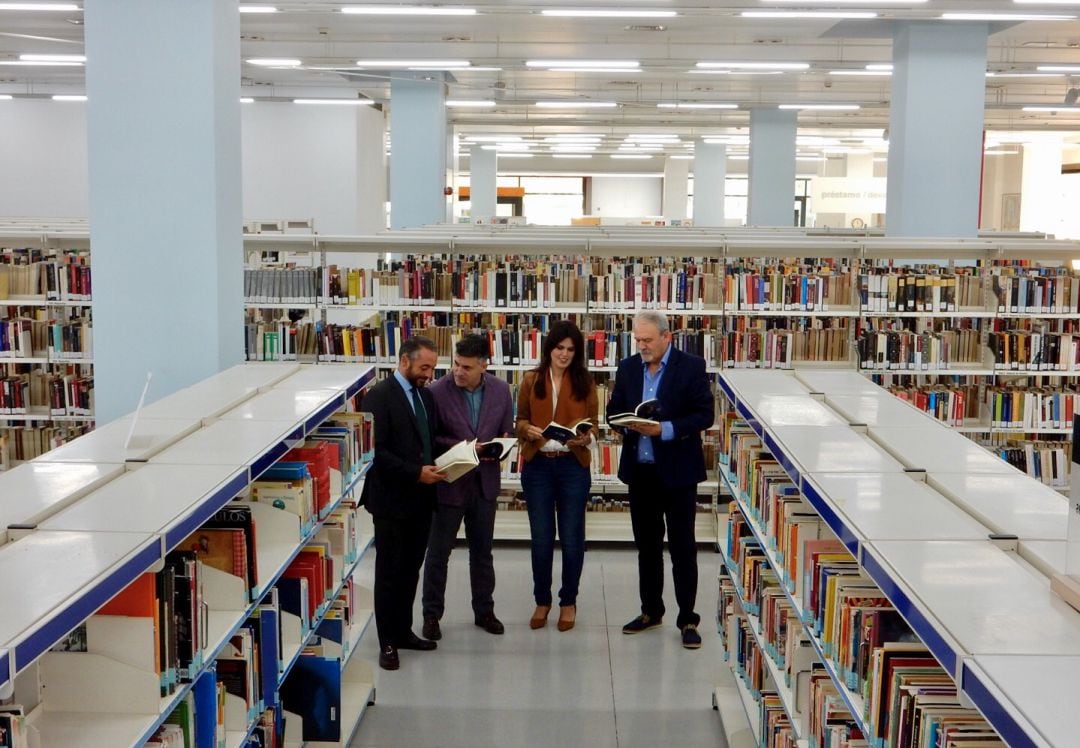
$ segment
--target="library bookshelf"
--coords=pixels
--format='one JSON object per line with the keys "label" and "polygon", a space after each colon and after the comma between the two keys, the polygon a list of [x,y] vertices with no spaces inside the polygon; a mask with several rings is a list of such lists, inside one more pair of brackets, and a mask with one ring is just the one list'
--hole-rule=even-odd
{"label": "library bookshelf", "polygon": [[[372,366],[304,368],[296,364],[242,364],[145,407],[126,447],[130,418],[120,419],[0,475],[0,493],[22,499],[0,505],[5,531],[0,548],[0,585],[7,601],[0,626],[0,699],[22,707],[16,721],[27,746],[143,746],[168,722],[193,730],[196,747],[249,746],[258,730],[282,729],[283,745],[347,745],[374,693],[373,666],[355,654],[372,618],[372,594],[357,581],[357,570],[372,542],[372,528],[355,501],[371,456],[346,437],[348,459],[325,468],[326,498],[306,514],[250,496],[285,456],[290,459],[342,430],[328,425],[375,379]],[[240,576],[199,560],[190,588],[204,613],[178,670],[159,666],[157,642],[169,653],[184,638],[148,618],[106,610],[151,575],[158,582],[195,536],[200,544],[224,512],[240,508],[253,519],[244,557],[258,559]],[[295,691],[327,687],[323,680],[307,682],[315,660],[332,685],[338,716],[333,739],[317,740],[307,733]],[[305,592],[292,603],[285,584],[315,547],[326,554],[318,589],[302,581],[293,586]],[[235,693],[233,654],[258,622],[258,647],[247,651],[239,696]],[[82,647],[72,647],[72,635],[86,625]],[[236,563],[236,531],[231,529],[232,563]],[[160,593],[156,599],[183,600]]]}
{"label": "library bookshelf", "polygon": [[[821,719],[814,720],[814,686],[798,673],[813,672],[819,690],[848,711],[841,720],[854,725],[875,744],[890,745],[878,715],[867,701],[875,675],[852,670],[844,642],[815,601],[812,546],[785,546],[785,528],[798,523],[798,539],[822,538],[847,554],[848,583],[865,600],[886,599],[934,659],[938,687],[946,676],[954,692],[955,709],[976,709],[1008,746],[1064,746],[1073,743],[1078,719],[1067,703],[1070,683],[1080,675],[1077,653],[1080,615],[1050,592],[1047,574],[1063,568],[1068,505],[1058,494],[995,458],[915,408],[898,402],[854,372],[798,370],[794,372],[724,372],[719,383],[730,406],[728,460],[721,473],[734,495],[731,525],[722,544],[725,559],[719,603],[731,662],[744,686],[745,705],[750,722],[789,725],[799,744],[821,744]],[[761,482],[747,482],[750,476],[791,486],[783,512],[762,498]],[[789,610],[787,639],[778,646],[771,623],[779,607]],[[752,568],[759,581],[748,585]]]}

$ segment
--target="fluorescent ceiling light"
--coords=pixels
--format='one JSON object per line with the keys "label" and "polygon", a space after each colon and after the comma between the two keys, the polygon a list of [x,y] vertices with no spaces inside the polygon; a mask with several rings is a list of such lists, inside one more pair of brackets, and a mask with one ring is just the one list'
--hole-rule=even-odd
{"label": "fluorescent ceiling light", "polygon": [[688,74],[707,75],[742,75],[749,76],[772,75],[782,75],[784,71],[776,70],[749,70],[727,69],[695,69],[687,71]]}
{"label": "fluorescent ceiling light", "polygon": [[614,108],[619,105],[615,102],[581,101],[538,101],[534,105],[541,108]]}
{"label": "fluorescent ceiling light", "polygon": [[704,61],[696,63],[696,67],[702,69],[760,70],[804,70],[809,69],[810,63],[798,62],[720,62]]}
{"label": "fluorescent ceiling light", "polygon": [[250,97],[241,97],[240,99],[240,103],[254,103],[254,98]]}
{"label": "fluorescent ceiling light", "polygon": [[541,15],[559,17],[586,17],[609,18],[664,18],[677,16],[678,12],[665,10],[613,10],[591,9],[548,9],[541,11]]}
{"label": "fluorescent ceiling light", "polygon": [[641,68],[603,68],[585,67],[581,68],[559,67],[546,69],[549,72],[595,73],[622,74],[633,74],[643,72]]}
{"label": "fluorescent ceiling light", "polygon": [[640,67],[639,61],[623,60],[586,60],[582,59],[570,60],[529,60],[525,63],[527,67],[556,68],[616,68],[623,69]]}
{"label": "fluorescent ceiling light", "polygon": [[737,109],[739,104],[733,103],[716,103],[694,102],[692,103],[661,103],[657,104],[657,108],[678,109]]}
{"label": "fluorescent ceiling light", "polygon": [[469,107],[475,108],[492,107],[496,105],[496,102],[492,100],[446,100],[445,105],[449,107],[460,107],[464,108]]}
{"label": "fluorescent ceiling light", "polygon": [[888,159],[884,157],[875,157],[873,160],[874,163],[887,163]]}
{"label": "fluorescent ceiling light", "polygon": [[603,140],[603,135],[581,134],[557,134],[552,136],[548,136],[544,138],[544,142],[572,142],[576,141],[583,142],[597,142]]}
{"label": "fluorescent ceiling light", "polygon": [[819,19],[872,19],[877,17],[878,13],[867,11],[745,11],[740,14],[744,18],[767,19],[804,19],[808,20]]}
{"label": "fluorescent ceiling light", "polygon": [[511,135],[476,135],[472,136],[465,136],[467,142],[478,143],[495,142],[493,143],[506,142],[522,142],[522,137]]}
{"label": "fluorescent ceiling light", "polygon": [[504,152],[527,152],[531,145],[524,143],[503,143],[501,144],[496,144],[482,145],[481,150]]}
{"label": "fluorescent ceiling light", "polygon": [[355,64],[360,67],[371,68],[415,68],[422,67],[432,69],[455,68],[467,68],[472,64],[467,60],[441,60],[437,59],[429,60],[405,59],[372,59],[370,60],[356,60]]}
{"label": "fluorescent ceiling light", "polygon": [[265,5],[249,5],[241,4],[239,7],[239,13],[255,13],[260,14],[275,13],[279,11],[277,7]]}
{"label": "fluorescent ceiling light", "polygon": [[[1041,78],[1064,77],[1064,73],[1055,73],[1051,72],[1041,73],[1021,73],[999,72],[986,72],[986,78]],[[1080,72],[1080,67],[1078,67],[1076,72]]]}
{"label": "fluorescent ceiling light", "polygon": [[1026,106],[1021,109],[1027,112],[1071,112],[1080,113],[1080,106]]}
{"label": "fluorescent ceiling light", "polygon": [[867,64],[865,67],[866,70],[871,71],[891,71],[894,69],[894,65],[891,63],[877,63],[875,64]]}
{"label": "fluorescent ceiling light", "polygon": [[302,61],[298,59],[286,58],[251,58],[246,60],[247,63],[259,66],[278,67],[296,67],[301,65]]}
{"label": "fluorescent ceiling light", "polygon": [[50,98],[55,101],[76,102],[83,102],[87,101],[87,95],[54,95]]}
{"label": "fluorescent ceiling light", "polygon": [[1075,15],[1049,15],[1002,13],[954,13],[943,13],[940,17],[944,20],[971,21],[1062,21],[1076,19]]}
{"label": "fluorescent ceiling light", "polygon": [[823,110],[844,111],[859,110],[861,105],[853,104],[781,104],[778,108],[782,110]]}
{"label": "fluorescent ceiling light", "polygon": [[635,152],[658,152],[663,151],[663,145],[639,145],[635,150]]}
{"label": "fluorescent ceiling light", "polygon": [[7,94],[0,94],[0,100],[12,100],[14,96]]}
{"label": "fluorescent ceiling light", "polygon": [[1080,65],[1039,65],[1036,69],[1042,72],[1056,72],[1065,73],[1080,72]]}
{"label": "fluorescent ceiling light", "polygon": [[593,157],[592,154],[579,154],[561,153],[552,154],[554,158],[567,159],[590,159]]}
{"label": "fluorescent ceiling light", "polygon": [[368,15],[421,15],[444,16],[462,16],[473,15],[477,12],[475,8],[439,6],[381,6],[351,5],[342,7],[341,12],[345,14]]}
{"label": "fluorescent ceiling light", "polygon": [[797,145],[804,146],[813,146],[836,145],[840,145],[840,140],[836,138],[832,138],[820,136],[797,136],[796,141]]}
{"label": "fluorescent ceiling light", "polygon": [[551,148],[552,152],[575,153],[593,152],[597,149],[598,145],[594,144],[591,145],[583,144],[581,145],[556,145]]}
{"label": "fluorescent ceiling light", "polygon": [[892,75],[892,71],[884,70],[834,70],[828,71],[828,75],[841,76],[853,76],[876,77],[888,77]]}
{"label": "fluorescent ceiling light", "polygon": [[367,99],[327,98],[325,99],[313,98],[300,98],[292,100],[296,104],[315,105],[327,105],[358,106],[371,105],[375,103],[372,99]]}
{"label": "fluorescent ceiling light", "polygon": [[71,3],[65,3],[8,2],[4,3],[0,3],[0,10],[27,11],[79,11],[81,6]]}
{"label": "fluorescent ceiling light", "polygon": [[504,69],[500,67],[474,66],[469,66],[471,67],[461,69],[460,72],[494,72],[501,71]]}
{"label": "fluorescent ceiling light", "polygon": [[637,160],[651,159],[653,155],[647,154],[611,154],[609,158],[616,159],[639,159]]}
{"label": "fluorescent ceiling light", "polygon": [[727,157],[729,160],[742,161],[747,161],[750,159],[749,155],[730,155]]}
{"label": "fluorescent ceiling light", "polygon": [[627,135],[625,139],[629,141],[679,141],[681,137],[677,134],[653,133],[639,133]]}
{"label": "fluorescent ceiling light", "polygon": [[86,59],[85,55],[73,54],[35,54],[29,53],[19,55],[20,60],[40,62],[64,62],[85,63]]}
{"label": "fluorescent ceiling light", "polygon": [[84,63],[72,61],[42,61],[20,60],[1,60],[0,65],[7,66],[27,66],[50,67],[72,67],[83,66]]}
{"label": "fluorescent ceiling light", "polygon": [[681,155],[678,154],[674,155],[670,155],[669,158],[676,160],[693,160],[695,156],[691,155]]}
{"label": "fluorescent ceiling light", "polygon": [[499,159],[506,158],[533,158],[535,154],[529,153],[515,153],[511,152],[509,153],[505,152],[499,154]]}

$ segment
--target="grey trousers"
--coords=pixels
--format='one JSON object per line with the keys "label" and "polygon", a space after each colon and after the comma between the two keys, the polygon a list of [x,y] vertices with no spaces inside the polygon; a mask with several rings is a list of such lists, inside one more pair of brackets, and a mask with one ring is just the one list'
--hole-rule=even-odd
{"label": "grey trousers", "polygon": [[432,522],[424,567],[422,606],[424,619],[441,619],[444,612],[449,556],[455,544],[458,531],[464,521],[469,550],[469,563],[473,610],[476,617],[486,616],[494,610],[493,596],[495,581],[492,547],[496,508],[496,502],[474,494],[461,506],[437,505]]}

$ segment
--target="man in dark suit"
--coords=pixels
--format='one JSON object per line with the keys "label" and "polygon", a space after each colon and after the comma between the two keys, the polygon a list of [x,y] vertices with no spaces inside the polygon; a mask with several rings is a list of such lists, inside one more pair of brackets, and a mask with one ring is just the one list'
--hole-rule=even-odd
{"label": "man in dark suit", "polygon": [[664,574],[663,545],[666,525],[678,611],[677,622],[684,647],[695,650],[702,644],[697,629],[701,617],[694,611],[698,579],[695,532],[697,484],[707,477],[700,433],[714,423],[714,402],[703,359],[675,349],[665,316],[656,312],[641,312],[633,320],[633,333],[639,353],[620,362],[607,410],[608,416],[633,411],[643,400],[659,400],[659,421],[637,424],[622,429],[624,440],[618,476],[629,488],[632,529],[638,553],[641,614],[623,627],[623,634],[635,634],[660,626],[665,611],[663,599]]}
{"label": "man in dark suit", "polygon": [[432,650],[438,645],[416,636],[412,629],[412,614],[420,570],[426,550],[435,498],[435,485],[443,481],[433,462],[434,446],[432,437],[437,424],[433,399],[424,386],[431,377],[437,362],[437,349],[431,340],[417,336],[406,340],[401,346],[398,367],[392,376],[376,384],[363,398],[362,409],[374,415],[374,461],[365,478],[361,501],[373,516],[376,554],[374,588],[374,610],[380,645],[379,665],[384,669],[394,670],[399,667],[398,649]]}
{"label": "man in dark suit", "polygon": [[[475,624],[491,634],[504,634],[504,626],[495,615],[493,597],[495,582],[492,549],[497,497],[500,487],[500,464],[496,459],[482,458],[479,467],[451,483],[440,484],[437,488],[437,500],[424,569],[423,604],[423,637],[434,640],[442,638],[439,622],[443,614],[449,557],[463,519],[469,546],[469,566]],[[428,389],[434,398],[439,424],[435,439],[436,448],[443,451],[464,440],[476,439],[480,443],[512,434],[514,411],[509,384],[486,372],[489,359],[488,340],[481,335],[468,335],[457,342],[452,372],[439,380]]]}

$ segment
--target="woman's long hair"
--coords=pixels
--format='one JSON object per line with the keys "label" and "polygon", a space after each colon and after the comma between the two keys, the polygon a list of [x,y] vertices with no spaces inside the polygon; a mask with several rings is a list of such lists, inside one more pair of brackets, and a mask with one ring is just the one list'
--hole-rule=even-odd
{"label": "woman's long hair", "polygon": [[593,385],[592,377],[585,365],[585,347],[583,335],[579,329],[573,322],[566,320],[558,320],[551,325],[544,342],[542,351],[541,362],[535,370],[537,373],[534,384],[534,395],[539,398],[546,397],[546,383],[549,379],[551,364],[551,355],[558,344],[569,338],[574,346],[574,354],[568,368],[573,396],[580,401],[586,400]]}

